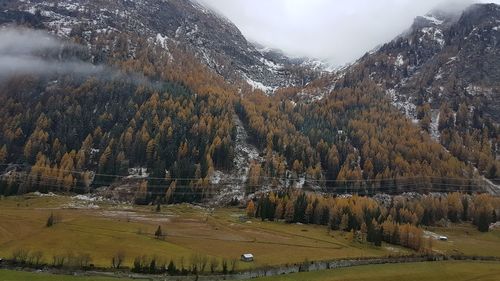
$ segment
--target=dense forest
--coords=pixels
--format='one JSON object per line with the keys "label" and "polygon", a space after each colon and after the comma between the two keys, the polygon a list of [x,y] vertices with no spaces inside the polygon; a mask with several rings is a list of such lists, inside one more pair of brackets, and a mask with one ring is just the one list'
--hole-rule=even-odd
{"label": "dense forest", "polygon": [[444,150],[442,146],[432,140],[428,134],[422,131],[391,106],[381,91],[374,83],[367,80],[358,85],[333,91],[322,100],[308,103],[295,101],[300,89],[283,89],[271,98],[260,93],[254,93],[243,97],[238,110],[249,127],[255,142],[267,152],[264,173],[274,177],[282,177],[284,172],[280,167],[288,163],[288,167],[297,175],[305,175],[311,181],[324,185],[331,190],[364,193],[373,193],[377,191],[397,193],[407,191],[436,191],[459,190],[470,191],[477,190],[477,182],[474,178],[474,170]]}
{"label": "dense forest", "polygon": [[[108,33],[84,33],[74,28],[72,38],[78,44],[90,43],[88,48],[72,48],[71,44],[57,55],[66,59],[75,57],[96,65],[106,65],[105,72],[84,77],[72,74],[17,75],[0,84],[1,121],[0,142],[0,161],[5,172],[0,189],[0,193],[7,195],[36,191],[83,192],[118,181],[129,175],[129,168],[146,167],[147,177],[137,186],[136,203],[195,201],[203,200],[216,192],[217,187],[210,179],[215,170],[229,171],[233,169],[235,130],[234,118],[240,118],[249,132],[253,143],[259,148],[264,159],[262,163],[251,163],[248,175],[247,190],[250,194],[263,186],[278,187],[304,179],[306,186],[318,187],[326,191],[368,194],[379,192],[394,193],[409,191],[479,191],[481,183],[468,158],[477,159],[481,172],[486,172],[493,178],[497,177],[496,165],[491,165],[491,147],[484,143],[476,149],[484,153],[477,156],[466,151],[455,158],[390,104],[381,88],[370,80],[353,83],[352,75],[343,78],[335,89],[324,90],[324,99],[309,102],[298,99],[302,88],[284,88],[269,96],[244,84],[229,84],[202,64],[188,49],[176,44],[161,46],[136,34]],[[455,153],[454,145],[443,137],[442,143]],[[441,125],[445,137],[451,125]],[[321,79],[309,86],[321,88]],[[458,114],[455,128],[462,122]]]}
{"label": "dense forest", "polygon": [[[1,84],[0,91],[2,130],[0,137],[2,145],[0,161],[4,163],[17,163],[31,168],[26,179],[15,173],[5,179],[1,192],[6,195],[36,191],[67,191],[86,192],[92,186],[105,185],[128,174],[128,167],[148,167],[150,177],[148,190],[143,190],[137,201],[149,201],[152,193],[160,193],[164,197],[166,189],[171,185],[170,201],[200,200],[208,184],[207,176],[215,169],[230,169],[232,164],[233,112],[233,92],[222,80],[203,67],[184,50],[171,47],[168,54],[150,42],[134,37],[136,41],[129,42],[123,34],[95,38],[94,48],[86,55],[95,59],[94,63],[106,63],[121,70],[121,74],[111,78],[93,77],[76,77],[71,75],[25,76],[16,76]],[[102,54],[101,44],[115,45],[115,49],[108,54]],[[146,77],[140,77],[135,73],[143,73]],[[132,56],[132,47],[136,55]]]}

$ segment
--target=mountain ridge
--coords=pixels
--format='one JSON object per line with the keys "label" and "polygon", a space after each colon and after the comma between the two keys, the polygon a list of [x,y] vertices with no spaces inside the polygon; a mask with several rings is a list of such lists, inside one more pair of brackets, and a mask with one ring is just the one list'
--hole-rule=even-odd
{"label": "mountain ridge", "polygon": [[48,1],[9,1],[9,9],[21,12],[27,12],[33,15],[38,11],[41,16],[39,21],[45,23],[46,27],[63,36],[69,36],[76,32],[106,32],[110,30],[135,32],[151,39],[168,40],[185,45],[201,60],[217,73],[232,81],[243,80],[270,92],[277,87],[304,84],[318,76],[320,71],[311,67],[302,61],[291,60],[281,53],[275,52],[268,54],[259,52],[253,44],[249,43],[234,24],[219,14],[194,1],[184,0],[145,0],[139,1],[117,0],[105,2],[94,0],[73,0],[61,2],[50,0]]}

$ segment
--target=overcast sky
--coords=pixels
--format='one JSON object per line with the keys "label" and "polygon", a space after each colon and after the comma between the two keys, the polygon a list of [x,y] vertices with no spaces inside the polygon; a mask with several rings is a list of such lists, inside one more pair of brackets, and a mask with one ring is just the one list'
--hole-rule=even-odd
{"label": "overcast sky", "polygon": [[[409,27],[416,16],[423,15],[438,6],[445,6],[453,8],[464,7],[472,3],[481,1],[461,0],[442,0],[197,0],[222,14],[234,22],[248,39],[269,47],[278,48],[293,56],[308,56],[327,60],[336,65],[342,65],[356,59],[380,44],[389,41]],[[483,2],[496,2],[500,4],[500,0],[482,1]]]}

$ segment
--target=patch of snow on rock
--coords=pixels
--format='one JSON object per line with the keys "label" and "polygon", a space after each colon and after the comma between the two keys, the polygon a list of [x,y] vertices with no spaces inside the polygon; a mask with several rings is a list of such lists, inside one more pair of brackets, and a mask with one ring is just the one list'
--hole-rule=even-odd
{"label": "patch of snow on rock", "polygon": [[33,192],[33,195],[41,197],[54,197],[59,196],[51,192],[47,193],[42,193],[38,191],[34,191],[36,192]]}
{"label": "patch of snow on rock", "polygon": [[256,81],[253,80],[248,77],[244,77],[246,78],[246,82],[255,90],[256,89],[261,90],[266,93],[272,93],[274,90],[274,88],[269,86],[265,86],[263,83]]}
{"label": "patch of snow on rock", "polygon": [[164,48],[167,48],[167,43],[168,37],[166,36],[161,35],[163,34],[158,33],[156,37],[156,42],[161,46]]}
{"label": "patch of snow on rock", "polygon": [[439,70],[437,74],[435,75],[434,80],[439,80],[443,78],[443,73],[442,68],[439,68]]}
{"label": "patch of snow on rock", "polygon": [[466,89],[467,93],[472,96],[483,95],[488,96],[492,96],[493,94],[493,89],[489,88],[486,88],[478,86],[473,85],[469,85]]}
{"label": "patch of snow on rock", "polygon": [[214,171],[214,172],[211,177],[210,180],[211,183],[214,184],[218,184],[220,183],[222,178],[224,177],[224,173],[221,171]]}
{"label": "patch of snow on rock", "polygon": [[265,65],[269,67],[270,70],[274,70],[275,71],[280,69],[284,67],[280,64],[277,64],[264,58],[260,58],[260,61],[265,64]]}
{"label": "patch of snow on rock", "polygon": [[91,195],[87,194],[88,195],[77,195],[72,197],[72,199],[83,201],[94,202],[98,201],[102,201],[103,199],[99,197],[95,197]]}
{"label": "patch of snow on rock", "polygon": [[301,189],[303,188],[305,183],[305,179],[304,177],[300,177],[296,183],[295,184],[295,188]]}
{"label": "patch of snow on rock", "polygon": [[431,118],[430,131],[430,135],[432,139],[439,142],[440,137],[440,133],[438,127],[439,122],[440,114],[439,110],[432,110],[431,114]]}
{"label": "patch of snow on rock", "polygon": [[[444,46],[445,42],[443,38],[444,38],[444,36],[442,32],[439,28],[431,27],[426,27],[421,29],[424,34],[424,36],[428,36],[430,39],[435,41],[442,47]],[[422,38],[418,39],[421,41],[424,39]]]}
{"label": "patch of snow on rock", "polygon": [[424,15],[426,16],[422,16],[422,17],[431,22],[435,24],[435,25],[439,25],[443,24],[444,21],[442,20],[440,20],[430,15]]}
{"label": "patch of snow on rock", "polygon": [[145,178],[149,177],[149,173],[147,173],[147,168],[142,167],[138,167],[136,168],[129,168],[128,171],[129,175],[125,178],[129,179],[133,179],[131,178],[138,179]]}
{"label": "patch of snow on rock", "polygon": [[402,96],[399,95],[395,89],[388,89],[386,93],[391,99],[391,103],[409,118],[412,119],[413,123],[418,123],[418,120],[415,119],[416,109],[416,105],[409,101],[408,101],[406,97]]}
{"label": "patch of snow on rock", "polygon": [[402,54],[398,54],[397,59],[396,57],[395,65],[398,67],[400,67],[404,65],[404,59]]}

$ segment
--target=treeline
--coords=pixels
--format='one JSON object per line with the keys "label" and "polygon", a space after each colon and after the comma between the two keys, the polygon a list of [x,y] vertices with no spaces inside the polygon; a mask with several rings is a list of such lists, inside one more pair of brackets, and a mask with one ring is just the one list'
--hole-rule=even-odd
{"label": "treeline", "polygon": [[71,252],[64,254],[55,254],[47,258],[42,251],[31,251],[24,249],[15,249],[12,253],[10,259],[4,262],[10,262],[17,266],[23,266],[37,268],[41,268],[45,266],[51,266],[56,268],[60,268],[64,267],[69,268],[75,268],[88,269],[93,267],[91,254],[87,253],[80,253],[76,254]]}
{"label": "treeline", "polygon": [[[161,258],[154,256],[143,255],[134,258],[130,267],[127,260],[126,253],[122,251],[118,251],[110,259],[110,268],[117,270],[129,269],[131,271],[136,273],[153,274],[168,274],[172,276],[188,275],[211,274],[219,273],[224,274],[234,274],[238,269],[239,260],[235,259],[221,259],[200,254],[194,254],[187,259],[183,257],[177,260]],[[91,254],[87,253],[78,253],[68,252],[64,254],[55,254],[48,257],[41,251],[31,251],[24,249],[14,249],[9,259],[2,261],[17,266],[36,268],[44,268],[48,266],[55,268],[74,268],[86,270],[95,268]]]}
{"label": "treeline", "polygon": [[197,275],[205,273],[210,273],[232,274],[236,272],[238,264],[238,259],[233,259],[229,260],[225,259],[220,260],[214,257],[210,258],[205,255],[195,254],[186,260],[182,258],[177,261],[171,260],[167,263],[163,260],[156,257],[141,256],[134,259],[133,266],[130,271],[137,273],[158,274],[168,274],[173,276],[186,275]]}
{"label": "treeline", "polygon": [[380,246],[381,241],[397,244],[417,250],[424,250],[428,242],[423,239],[421,226],[430,226],[452,222],[469,221],[476,225],[479,231],[485,232],[489,230],[489,225],[498,219],[497,210],[500,210],[500,200],[487,194],[471,195],[457,193],[452,193],[445,195],[424,195],[411,199],[401,196],[391,197],[390,202],[380,202],[373,198],[360,196],[338,197],[307,194],[301,191],[294,191],[275,194],[271,193],[261,196],[256,202],[250,201],[247,207],[247,214],[266,220],[282,220],[288,223],[297,223],[327,225],[330,229],[351,232],[355,235],[361,235],[361,239]]}

